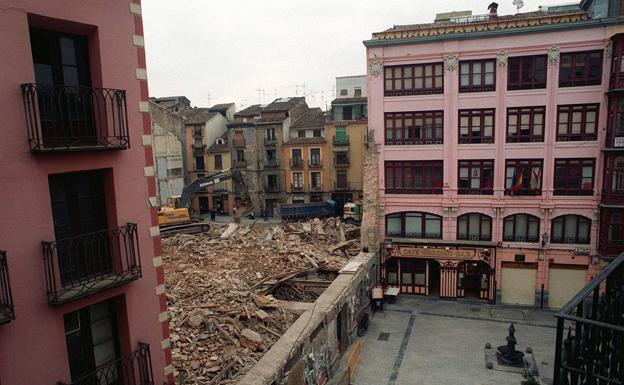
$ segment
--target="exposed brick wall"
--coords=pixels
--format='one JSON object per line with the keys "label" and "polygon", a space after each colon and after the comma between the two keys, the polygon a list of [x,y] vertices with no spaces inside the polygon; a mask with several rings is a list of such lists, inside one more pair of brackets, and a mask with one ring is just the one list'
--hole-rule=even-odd
{"label": "exposed brick wall", "polygon": [[376,251],[378,239],[377,238],[379,221],[378,220],[378,182],[379,178],[378,165],[378,160],[379,152],[377,146],[374,141],[374,130],[369,130],[368,141],[368,146],[365,155],[365,160],[363,172],[363,211],[361,231],[361,243],[363,247],[368,247],[370,252]]}

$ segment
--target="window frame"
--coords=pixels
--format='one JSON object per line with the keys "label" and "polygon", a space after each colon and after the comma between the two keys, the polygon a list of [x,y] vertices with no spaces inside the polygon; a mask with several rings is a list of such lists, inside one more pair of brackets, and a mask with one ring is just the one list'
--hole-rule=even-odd
{"label": "window frame", "polygon": [[[386,113],[384,122],[385,128],[384,132],[386,145],[414,145],[443,144],[444,136],[444,111],[441,110],[437,111],[403,112]],[[416,120],[421,120],[423,124],[418,130],[416,124]],[[430,127],[425,122],[430,119],[432,123]],[[416,132],[420,129],[420,137],[416,138]],[[410,127],[406,126],[406,122],[412,122]],[[400,132],[400,138],[397,138],[397,132]],[[431,137],[426,136],[427,133],[432,133]],[[399,127],[397,127],[397,122],[401,122]]]}
{"label": "window frame", "polygon": [[[580,215],[574,214],[565,214],[552,219],[551,224],[551,233],[550,242],[556,244],[591,244],[591,231],[592,221],[588,218]],[[565,237],[566,229],[566,217],[575,217],[576,221],[575,226],[575,234],[574,238],[571,242],[570,239]],[[579,232],[581,221],[585,221],[587,224],[587,239],[583,240],[580,236]],[[555,236],[555,221],[559,220],[561,221],[561,238]]]}
{"label": "window frame", "polygon": [[[522,213],[516,213],[503,218],[503,234],[502,232],[503,241],[508,242],[516,242],[535,243],[539,242],[540,238],[540,231],[541,219],[538,217],[530,214]],[[520,216],[526,216],[524,235],[518,236],[516,230],[519,215]],[[535,236],[533,237],[529,234],[530,224],[532,222],[537,224],[537,228]],[[506,227],[508,223],[511,223],[512,229],[512,238],[506,236]]]}
{"label": "window frame", "polygon": [[[444,69],[443,62],[433,62],[431,63],[425,63],[406,65],[384,66],[384,94],[386,97],[391,96],[404,96],[419,95],[444,94]],[[422,87],[416,87],[416,79],[420,79]],[[425,87],[428,78],[431,80],[431,87]],[[421,76],[416,76],[417,69],[419,69]],[[427,68],[431,68],[431,73],[427,75]],[[400,82],[401,88],[396,90],[398,82]],[[388,86],[388,82],[391,82],[391,90]],[[407,68],[411,74],[406,75]],[[387,75],[390,71],[390,76]]]}
{"label": "window frame", "polygon": [[[547,55],[530,55],[528,56],[521,56],[509,57],[508,62],[508,67],[507,90],[545,89],[547,85],[547,76],[548,70],[547,59]],[[538,60],[543,60],[543,81],[536,80],[536,74],[540,71],[536,68]],[[531,80],[527,81],[523,81],[523,72],[526,72],[525,66],[531,67],[528,70]],[[517,75],[517,80],[512,79],[516,73]],[[517,64],[518,69],[517,70],[513,67]]]}
{"label": "window frame", "polygon": [[[466,109],[458,111],[458,144],[491,144],[495,143],[495,132],[496,128],[495,121],[496,117],[494,108],[488,108],[484,109]],[[479,136],[474,138],[471,134],[475,131],[472,130],[474,124],[473,119],[477,117],[480,118],[479,131]],[[491,136],[485,136],[485,117],[490,117],[492,122],[491,131]],[[466,136],[462,136],[462,118],[468,118],[468,124],[467,129],[468,133]]]}
{"label": "window frame", "polygon": [[[457,226],[456,239],[459,240],[487,241],[492,241],[492,217],[488,216],[488,215],[476,212],[472,212],[461,215],[457,217]],[[476,240],[471,238],[470,229],[471,220],[478,220],[479,233]],[[464,235],[460,234],[460,221],[464,221],[462,220],[466,220],[466,229],[467,233]],[[484,220],[489,221],[489,234],[486,236],[483,234]]]}
{"label": "window frame", "polygon": [[[543,187],[544,162],[543,159],[505,159],[505,195],[516,196],[541,196]],[[507,187],[507,183],[510,177],[508,174],[509,167],[514,167],[516,171],[520,165],[521,166],[529,170],[530,174],[527,180],[529,187],[522,187],[522,194],[518,194],[512,190],[514,183],[515,171],[513,176],[511,176],[512,187]],[[539,190],[530,191],[530,184],[533,168],[539,165],[540,169],[539,182]],[[525,176],[523,171],[523,185]]]}
{"label": "window frame", "polygon": [[[506,143],[512,143],[539,142],[544,142],[545,114],[546,115],[545,106],[531,106],[529,107],[513,107],[507,108],[506,127]],[[529,129],[530,133],[528,135],[522,133],[522,116],[524,116],[529,114]],[[536,116],[541,114],[541,135],[535,134],[535,130]],[[512,126],[510,123],[511,117],[515,117],[516,123],[514,126],[516,127],[516,133],[510,133],[510,127]]]}
{"label": "window frame", "polygon": [[[443,217],[432,213],[411,211],[409,212],[404,212],[392,213],[385,216],[385,233],[386,237],[414,238],[421,239],[443,239]],[[408,216],[416,218],[420,217],[421,225],[420,234],[408,234],[406,231],[406,219]],[[388,218],[400,218],[401,223],[400,228],[400,233],[388,233]],[[428,235],[426,231],[427,225],[427,220],[439,222],[438,233],[431,233]]]}
{"label": "window frame", "polygon": [[[468,60],[460,61],[459,64],[458,76],[459,93],[484,92],[491,92],[496,90],[496,59],[480,59],[478,60]],[[492,63],[492,84],[486,84],[486,67],[488,63]],[[475,68],[478,64],[480,67],[480,80],[479,84],[474,84],[474,76],[476,75]],[[462,86],[462,76],[468,75],[468,86]],[[467,64],[469,69],[467,74],[463,74],[463,64]]]}
{"label": "window frame", "polygon": [[[559,88],[570,87],[600,85],[602,80],[603,62],[603,50],[591,50],[589,51],[566,52],[560,54],[559,63]],[[590,71],[591,67],[590,62],[591,55],[599,55],[599,68],[595,77],[590,77]],[[570,66],[570,79],[564,79],[563,73],[566,57],[571,57]],[[583,68],[583,76],[575,76],[576,68]],[[584,59],[582,64],[577,64],[577,55],[584,55]]]}
{"label": "window frame", "polygon": [[[554,166],[554,185],[553,195],[560,196],[592,196],[594,193],[596,167],[596,162],[595,158],[556,158]],[[591,166],[592,171],[591,178],[591,189],[584,189],[583,174],[583,168]],[[573,168],[580,168],[580,176],[579,178],[580,186],[576,187],[570,187],[570,183],[569,179],[573,177],[572,172]],[[564,181],[565,187],[558,187],[558,180],[557,171],[562,166],[565,170]],[[579,163],[576,165],[573,163]]]}
{"label": "window frame", "polygon": [[[463,195],[493,195],[495,167],[494,169],[495,160],[458,160],[458,194]],[[472,183],[471,182],[473,178],[473,169],[479,169],[479,188],[472,188]],[[488,168],[491,170],[491,182],[490,187],[484,187],[484,170]],[[462,168],[468,168],[468,175],[466,178],[462,178],[461,173]],[[461,187],[462,183],[462,179],[466,179],[469,187],[465,188]]]}
{"label": "window frame", "polygon": [[[560,142],[571,141],[596,141],[598,128],[600,104],[595,103],[591,104],[581,104],[559,105],[557,107],[556,141]],[[572,117],[577,112],[581,112],[581,133],[577,134],[572,133],[572,128],[574,123]],[[594,133],[587,133],[587,115],[591,112],[595,112],[594,129]],[[567,113],[566,132],[565,134],[560,134],[561,116],[562,113]]]}
{"label": "window frame", "polygon": [[[385,190],[386,194],[433,194],[437,195],[442,194],[443,190],[444,173],[442,160],[428,160],[424,161],[385,161],[384,167],[385,173]],[[419,170],[421,188],[416,188],[417,176],[417,170]],[[431,182],[431,186],[425,186],[428,177]],[[411,186],[403,187],[409,179]],[[400,178],[400,185],[396,183]]]}

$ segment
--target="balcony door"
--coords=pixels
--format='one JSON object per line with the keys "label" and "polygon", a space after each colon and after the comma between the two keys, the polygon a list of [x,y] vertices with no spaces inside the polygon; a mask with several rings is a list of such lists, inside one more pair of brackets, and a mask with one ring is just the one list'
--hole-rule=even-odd
{"label": "balcony door", "polygon": [[120,379],[123,368],[112,365],[107,369],[95,373],[95,369],[120,357],[119,351],[117,321],[114,299],[106,301],[102,302],[64,315],[65,334],[70,371],[72,382],[85,378],[84,383],[103,385],[121,384]]}
{"label": "balcony door", "polygon": [[106,275],[112,271],[112,262],[111,241],[107,232],[102,231],[107,229],[107,214],[105,202],[105,189],[104,185],[105,171],[101,170],[51,175],[49,175],[49,186],[59,267],[62,286],[69,286],[86,278]]}
{"label": "balcony door", "polygon": [[41,123],[41,134],[45,147],[68,146],[90,142],[96,143],[96,127],[94,123],[94,103],[98,103],[94,96],[91,86],[87,39],[85,36],[74,35],[31,28],[30,37],[34,69],[37,86],[37,98]]}

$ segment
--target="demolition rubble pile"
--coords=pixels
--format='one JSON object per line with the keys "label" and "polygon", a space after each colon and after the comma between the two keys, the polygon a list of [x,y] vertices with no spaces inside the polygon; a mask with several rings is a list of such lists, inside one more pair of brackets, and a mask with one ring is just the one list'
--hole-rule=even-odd
{"label": "demolition rubble pile", "polygon": [[310,222],[274,225],[211,224],[210,231],[199,235],[179,234],[163,240],[163,258],[165,265],[166,291],[170,321],[170,336],[177,384],[232,384],[259,360],[296,319],[297,315],[280,308],[280,302],[269,293],[288,279],[315,271],[338,271],[359,251],[359,228],[334,219],[316,220]]}

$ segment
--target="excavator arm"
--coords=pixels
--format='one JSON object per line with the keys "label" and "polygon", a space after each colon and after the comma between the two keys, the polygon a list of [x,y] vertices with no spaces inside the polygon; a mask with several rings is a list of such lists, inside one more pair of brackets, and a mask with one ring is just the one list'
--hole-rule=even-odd
{"label": "excavator arm", "polygon": [[226,181],[232,179],[243,192],[245,198],[245,202],[247,205],[250,200],[248,196],[248,185],[245,177],[238,169],[234,168],[232,169],[228,169],[199,178],[185,187],[182,192],[178,208],[185,208],[190,210],[192,202],[192,200],[197,192],[206,187],[212,186]]}

